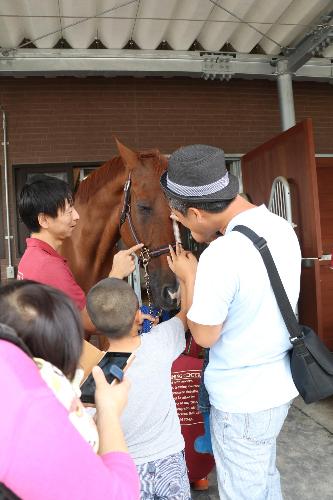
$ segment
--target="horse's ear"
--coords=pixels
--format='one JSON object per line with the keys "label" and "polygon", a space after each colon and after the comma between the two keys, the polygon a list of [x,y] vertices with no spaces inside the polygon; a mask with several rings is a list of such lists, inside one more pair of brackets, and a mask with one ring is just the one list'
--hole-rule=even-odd
{"label": "horse's ear", "polygon": [[126,168],[126,169],[131,170],[137,166],[138,162],[138,156],[136,152],[130,149],[124,145],[116,138],[115,139],[119,153],[121,157]]}

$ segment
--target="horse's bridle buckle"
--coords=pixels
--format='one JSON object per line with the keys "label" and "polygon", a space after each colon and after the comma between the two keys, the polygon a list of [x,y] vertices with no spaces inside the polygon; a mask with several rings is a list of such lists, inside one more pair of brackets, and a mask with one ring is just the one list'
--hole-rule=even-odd
{"label": "horse's bridle buckle", "polygon": [[144,269],[145,273],[148,273],[148,266],[151,259],[150,253],[148,248],[147,247],[143,247],[141,250],[139,259],[139,263],[141,262]]}

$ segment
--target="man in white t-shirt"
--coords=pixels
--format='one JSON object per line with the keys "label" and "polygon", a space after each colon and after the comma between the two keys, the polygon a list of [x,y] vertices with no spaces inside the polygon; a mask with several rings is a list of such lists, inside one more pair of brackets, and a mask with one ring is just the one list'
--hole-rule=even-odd
{"label": "man in white t-shirt", "polygon": [[197,269],[186,253],[173,258],[172,269],[186,283],[186,295],[189,301],[188,324],[195,341],[200,345],[210,349],[209,362],[204,379],[212,407],[210,419],[213,449],[216,462],[220,497],[229,500],[246,500],[281,499],[280,477],[276,467],[276,440],[287,415],[291,400],[298,394],[290,373],[289,351],[291,347],[287,330],[281,315],[261,256],[250,240],[241,233],[231,230],[237,225],[248,226],[260,236],[266,239],[292,306],[296,308],[299,292],[301,256],[298,240],[290,224],[283,219],[269,212],[264,205],[257,207],[238,195],[238,179],[227,172],[223,150],[210,146],[194,145],[181,148],[171,155],[167,172],[161,177],[161,184],[169,201],[173,217],[190,230],[196,242],[211,242],[200,258]]}

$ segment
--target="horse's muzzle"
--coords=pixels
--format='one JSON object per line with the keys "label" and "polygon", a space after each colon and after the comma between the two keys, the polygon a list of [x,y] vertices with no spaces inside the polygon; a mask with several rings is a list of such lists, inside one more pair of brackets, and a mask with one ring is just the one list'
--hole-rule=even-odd
{"label": "horse's muzzle", "polygon": [[177,308],[179,304],[180,300],[180,288],[178,284],[175,286],[164,285],[161,290],[161,297],[164,310],[165,309],[171,310]]}

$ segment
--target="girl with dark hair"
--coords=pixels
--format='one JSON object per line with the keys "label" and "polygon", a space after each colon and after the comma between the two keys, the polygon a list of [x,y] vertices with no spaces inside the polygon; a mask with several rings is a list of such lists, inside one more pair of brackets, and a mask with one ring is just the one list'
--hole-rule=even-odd
{"label": "girl with dark hair", "polygon": [[73,391],[73,383],[81,352],[83,335],[79,312],[68,297],[58,290],[29,281],[19,281],[0,288],[0,391],[6,411],[2,412],[2,424],[0,428],[0,444],[3,458],[0,462],[0,481],[21,498],[39,500],[68,498],[83,499],[98,498],[137,499],[139,494],[138,480],[134,464],[129,456],[120,425],[119,418],[127,399],[128,385],[126,381],[111,387],[98,367],[94,368],[93,374],[96,382],[96,405],[98,418],[97,422],[99,437],[99,456],[94,453],[86,441],[98,449],[98,434]]}

